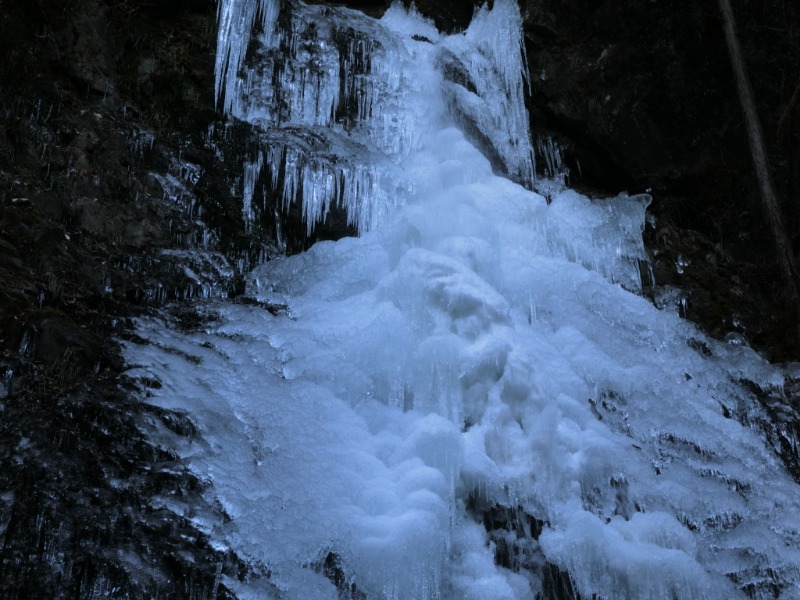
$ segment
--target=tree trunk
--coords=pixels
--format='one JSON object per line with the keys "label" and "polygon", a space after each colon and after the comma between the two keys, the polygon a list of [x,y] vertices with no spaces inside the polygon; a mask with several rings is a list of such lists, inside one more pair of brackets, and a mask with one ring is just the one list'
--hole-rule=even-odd
{"label": "tree trunk", "polygon": [[730,0],[719,0],[719,9],[722,14],[728,51],[735,76],[737,91],[745,119],[750,148],[757,176],[760,184],[762,205],[768,225],[776,247],[777,257],[790,302],[794,305],[797,329],[796,334],[800,338],[800,278],[790,241],[787,235],[772,183],[767,153],[764,146],[763,133],[756,109],[753,92],[742,57],[734,18]]}

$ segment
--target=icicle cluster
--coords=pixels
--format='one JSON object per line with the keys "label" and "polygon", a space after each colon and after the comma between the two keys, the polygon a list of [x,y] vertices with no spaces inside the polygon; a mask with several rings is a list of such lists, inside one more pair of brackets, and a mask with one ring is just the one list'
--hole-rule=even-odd
{"label": "icicle cluster", "polygon": [[[356,149],[345,136],[339,136],[337,143],[332,143],[332,136],[323,137],[304,130],[281,130],[278,134],[265,136],[256,161],[245,164],[245,199],[252,199],[256,183],[263,168],[267,168],[267,180],[270,188],[277,191],[282,199],[282,209],[287,212],[291,203],[302,197],[302,214],[307,227],[307,235],[311,235],[315,223],[326,219],[334,205],[345,206],[349,223],[362,231],[369,230],[375,223],[382,203],[377,200],[382,197],[380,188],[377,184],[379,177],[375,164],[356,162],[347,152]],[[366,197],[374,199],[369,203],[359,202]]]}
{"label": "icicle cluster", "polygon": [[536,143],[536,152],[537,156],[544,160],[543,170],[546,178],[552,179],[562,186],[566,185],[569,175],[569,168],[563,163],[562,148],[551,135],[539,136]]}
{"label": "icicle cluster", "polygon": [[[393,163],[419,146],[416,123],[423,116],[424,108],[407,101],[408,82],[403,81],[402,66],[411,59],[404,45],[381,24],[355,12],[327,7],[298,5],[288,8],[284,26],[265,30],[258,36],[252,67],[241,68],[254,16],[260,10],[263,22],[277,25],[278,3],[240,6],[226,2],[221,9],[217,86],[223,86],[226,113],[264,129],[259,148],[243,162],[243,214],[246,221],[256,219],[254,200],[261,175],[266,168],[265,198],[287,210],[291,204],[301,202],[308,235],[317,223],[325,220],[334,206],[345,207],[350,224],[365,232],[387,208],[388,195],[377,186],[376,167],[382,163]],[[243,31],[230,29],[237,24]]]}
{"label": "icicle cluster", "polygon": [[218,30],[215,72],[215,98],[217,102],[223,97],[223,111],[230,113],[239,87],[239,71],[242,66],[250,39],[250,32],[260,16],[260,25],[266,40],[270,39],[276,23],[280,7],[280,0],[219,0],[218,11]]}

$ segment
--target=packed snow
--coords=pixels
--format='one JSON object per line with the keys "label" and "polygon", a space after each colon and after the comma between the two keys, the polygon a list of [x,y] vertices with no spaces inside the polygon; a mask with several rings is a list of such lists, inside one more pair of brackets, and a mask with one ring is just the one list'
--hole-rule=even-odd
{"label": "packed snow", "polygon": [[[240,70],[247,43],[236,22],[249,29],[259,9],[267,24],[277,19],[277,4],[221,1],[221,94],[240,117],[264,122],[266,149],[245,171],[248,182],[271,164],[305,152],[303,167],[285,177],[284,202],[294,202],[298,187],[309,214],[325,210],[326,202],[353,203],[361,236],[316,244],[304,254],[270,260],[248,275],[249,303],[210,301],[196,306],[208,322],[192,331],[181,330],[166,316],[139,319],[136,332],[150,343],[126,343],[130,377],[162,383],[148,390],[148,403],[189,413],[201,435],[171,444],[210,486],[206,493],[231,519],[207,526],[214,543],[243,557],[263,576],[225,583],[242,598],[335,599],[341,597],[324,565],[335,561],[347,586],[370,599],[530,599],[548,593],[545,570],[561,572],[585,598],[800,598],[800,490],[754,424],[764,415],[743,380],[766,389],[783,386],[783,373],[746,347],[710,340],[671,309],[659,310],[638,294],[640,265],[646,258],[641,238],[649,196],[590,199],[558,184],[548,188],[549,198],[495,174],[489,159],[466,138],[452,103],[467,94],[488,140],[510,130],[519,138],[499,147],[508,170],[531,180],[533,165],[522,92],[519,12],[513,0],[494,0],[494,10],[482,9],[466,33],[442,37],[422,16],[395,5],[380,22],[344,9],[299,5],[290,20],[314,22],[320,34],[314,53],[328,49],[325,32],[351,27],[349,64],[362,59],[367,85],[347,80],[359,102],[357,126],[347,130],[336,118],[335,102],[349,93],[329,93],[324,71],[342,58],[323,59],[313,94],[318,101],[292,99],[292,131],[269,113],[271,84]],[[495,81],[463,92],[439,73],[443,56],[460,56],[474,79]],[[488,527],[488,515],[504,512],[520,517],[516,526]],[[254,197],[249,182],[242,197],[245,212]],[[488,99],[496,86],[505,90],[502,102]],[[348,143],[358,147],[338,163],[328,157],[349,151]],[[322,148],[311,147],[308,132],[316,132]],[[306,95],[294,79],[289,93]]]}

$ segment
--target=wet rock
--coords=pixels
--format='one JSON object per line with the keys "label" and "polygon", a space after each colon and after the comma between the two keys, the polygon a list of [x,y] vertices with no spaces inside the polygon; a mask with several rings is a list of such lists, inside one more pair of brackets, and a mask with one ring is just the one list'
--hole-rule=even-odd
{"label": "wet rock", "polygon": [[341,557],[336,552],[329,552],[319,564],[315,566],[315,570],[322,573],[336,587],[340,600],[367,600],[367,596],[359,590],[356,584],[348,576],[342,563]]}
{"label": "wet rock", "polygon": [[[418,11],[423,15],[433,20],[439,30],[448,33],[463,31],[469,24],[476,8],[485,3],[474,0],[418,0],[414,2]],[[491,6],[491,1],[487,3]]]}
{"label": "wet rock", "polygon": [[32,311],[27,320],[20,343],[20,354],[28,355],[41,362],[49,369],[57,371],[56,376],[62,380],[70,380],[98,369],[102,354],[102,345],[99,339],[73,321],[62,311],[52,308],[45,308]]}
{"label": "wet rock", "polygon": [[111,46],[111,40],[103,32],[109,25],[106,12],[106,6],[100,2],[84,2],[78,4],[75,13],[72,17],[69,29],[63,30],[53,39],[62,46],[59,52],[64,54],[64,62],[71,77],[86,86],[87,91],[105,95],[114,94],[116,90],[113,64],[114,50]]}
{"label": "wet rock", "polygon": [[800,411],[797,405],[797,398],[798,378],[793,377],[797,372],[791,372],[786,375],[783,387],[774,386],[763,388],[748,380],[740,380],[740,383],[750,390],[765,411],[766,415],[758,415],[749,422],[742,420],[744,424],[757,427],[765,436],[772,446],[795,481],[800,482]]}
{"label": "wet rock", "polygon": [[19,271],[23,269],[23,264],[18,255],[16,248],[9,242],[0,238],[0,269],[3,269],[9,272]]}
{"label": "wet rock", "polygon": [[51,191],[45,190],[39,190],[30,195],[30,203],[35,210],[46,218],[52,221],[59,222],[63,216],[63,207],[58,195]]}
{"label": "wet rock", "polygon": [[101,202],[98,198],[80,197],[70,206],[72,221],[77,227],[96,238],[135,248],[143,248],[164,245],[170,240],[168,224],[147,205],[136,205],[132,203]]}
{"label": "wet rock", "polygon": [[0,290],[0,314],[4,318],[8,318],[21,313],[30,305],[25,295],[18,290],[14,289],[8,289],[6,290]]}
{"label": "wet rock", "polygon": [[503,506],[499,504],[489,505],[481,501],[474,495],[469,498],[468,511],[483,525],[494,548],[494,558],[497,565],[526,577],[530,581],[532,590],[536,590],[536,598],[551,600],[577,600],[581,598],[568,573],[546,559],[538,541],[546,522],[537,518],[522,507]]}
{"label": "wet rock", "polygon": [[[0,486],[7,491],[0,501],[0,595],[8,599],[85,597],[93,593],[111,597],[233,598],[222,581],[222,576],[242,577],[248,569],[234,556],[210,548],[192,518],[212,524],[223,518],[217,510],[205,504],[198,493],[203,487],[174,457],[147,442],[136,423],[143,418],[141,407],[125,398],[114,379],[96,380],[92,393],[77,391],[50,398],[45,394],[27,393],[23,401],[6,399],[0,431],[0,457],[4,466],[0,473]],[[180,517],[175,511],[190,505],[191,511]]]}
{"label": "wet rock", "polygon": [[443,49],[439,53],[436,64],[438,69],[441,71],[443,78],[447,81],[460,86],[473,93],[477,93],[476,86],[473,81],[466,65],[464,65],[460,58],[447,49]]}
{"label": "wet rock", "polygon": [[[533,119],[538,128],[550,128],[570,141],[570,157],[575,177],[606,187],[624,188],[643,184],[658,188],[669,183],[673,177],[685,177],[706,167],[712,159],[709,145],[715,145],[739,107],[733,102],[726,102],[731,83],[724,68],[728,66],[721,29],[715,30],[703,9],[676,12],[670,2],[636,6],[624,0],[566,3],[555,0],[534,0],[526,3],[526,33],[533,94]],[[676,132],[675,123],[683,124]],[[720,118],[708,119],[710,113]]]}

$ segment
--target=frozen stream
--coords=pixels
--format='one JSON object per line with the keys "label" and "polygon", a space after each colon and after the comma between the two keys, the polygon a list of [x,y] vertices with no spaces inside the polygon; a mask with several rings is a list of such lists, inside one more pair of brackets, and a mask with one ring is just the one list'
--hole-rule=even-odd
{"label": "frozen stream", "polygon": [[[554,571],[584,597],[619,598],[800,598],[800,490],[755,426],[764,416],[742,379],[766,389],[782,387],[784,374],[747,348],[713,342],[670,310],[659,311],[637,294],[647,196],[592,200],[552,182],[550,200],[492,172],[492,163],[461,133],[478,131],[515,181],[533,182],[532,155],[522,97],[519,15],[514,1],[494,0],[494,11],[481,10],[466,34],[444,37],[418,15],[394,6],[380,22],[344,9],[296,5],[289,30],[278,28],[278,4],[262,0],[261,63],[237,70],[249,36],[241,34],[256,16],[256,3],[221,1],[221,46],[233,62],[219,61],[220,93],[230,114],[264,127],[264,146],[244,167],[243,208],[248,219],[257,214],[259,176],[272,182],[271,195],[282,203],[303,202],[309,228],[336,202],[345,205],[362,236],[317,244],[301,255],[269,261],[250,274],[247,294],[261,303],[208,302],[197,308],[209,321],[193,332],[179,331],[167,318],[139,320],[137,332],[151,343],[127,345],[129,375],[159,381],[148,402],[189,413],[201,434],[176,446],[231,520],[206,522],[183,507],[219,548],[231,548],[264,575],[249,582],[226,581],[242,598],[326,599],[525,599],[551,595]],[[486,515],[514,514],[518,522],[490,527]],[[465,76],[459,84],[450,77],[455,67]]]}

